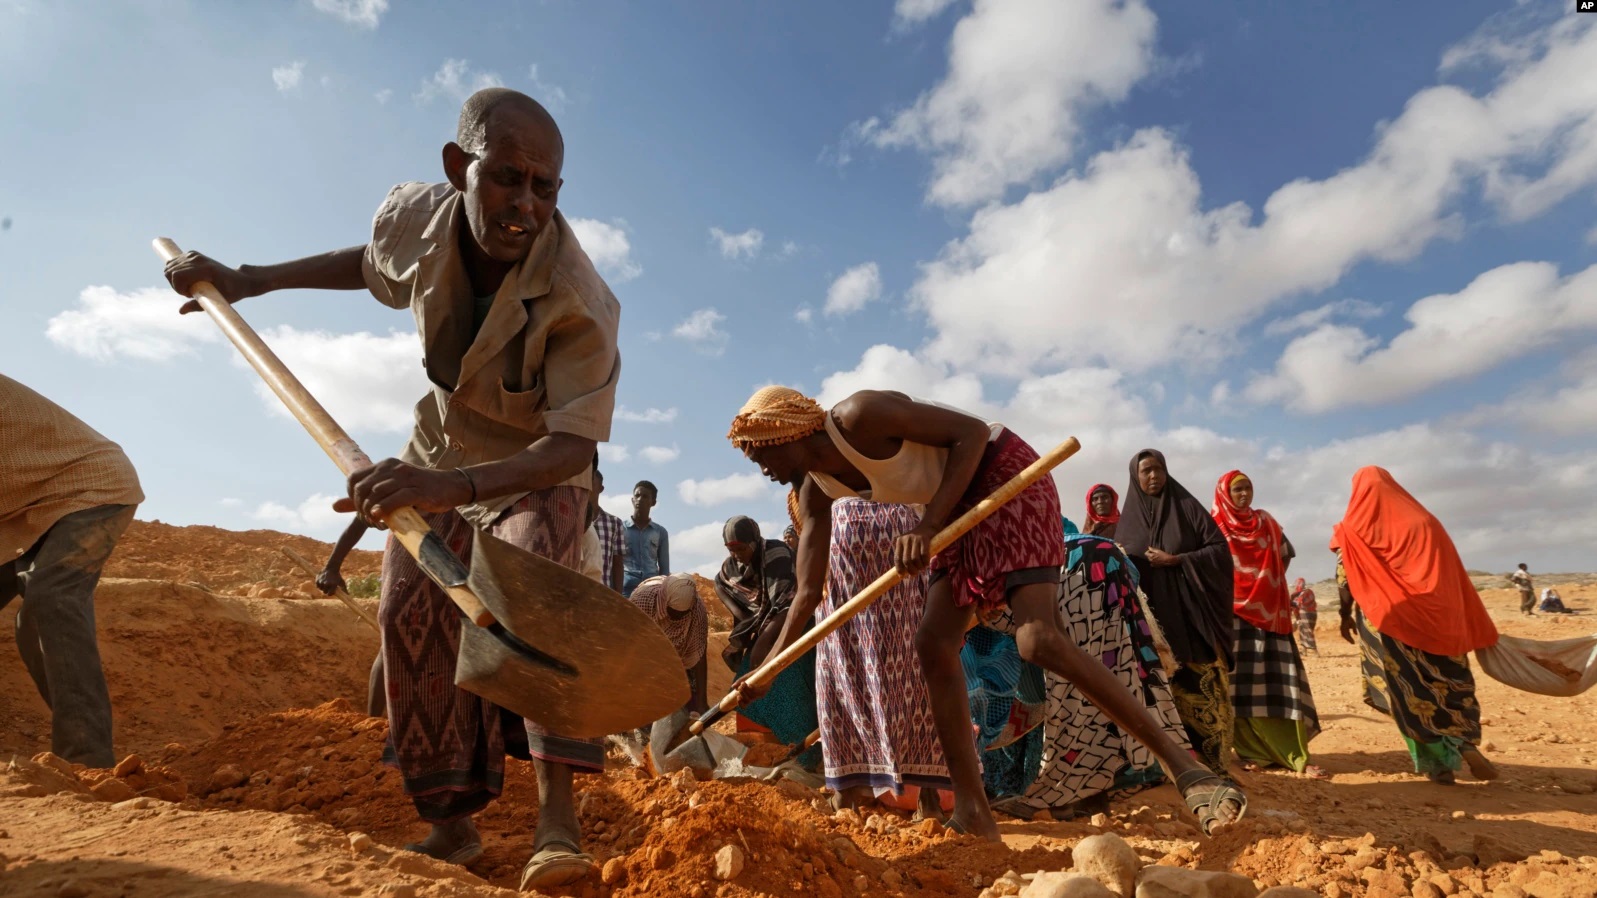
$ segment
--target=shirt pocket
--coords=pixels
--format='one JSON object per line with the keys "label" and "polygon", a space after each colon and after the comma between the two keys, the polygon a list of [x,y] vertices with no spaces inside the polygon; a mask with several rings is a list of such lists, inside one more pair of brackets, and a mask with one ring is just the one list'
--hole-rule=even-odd
{"label": "shirt pocket", "polygon": [[489,397],[485,414],[495,420],[527,432],[536,432],[540,419],[548,407],[546,391],[542,376],[534,377],[530,386],[523,390],[510,390],[501,377]]}

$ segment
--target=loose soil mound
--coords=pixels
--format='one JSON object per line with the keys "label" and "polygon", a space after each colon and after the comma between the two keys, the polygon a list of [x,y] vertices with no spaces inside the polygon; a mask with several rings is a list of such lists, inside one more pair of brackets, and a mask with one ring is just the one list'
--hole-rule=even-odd
{"label": "loose soil mound", "polygon": [[[280,598],[322,598],[310,579],[281,553],[286,547],[306,558],[318,572],[332,550],[330,545],[307,537],[267,530],[231,531],[209,526],[173,526],[157,522],[133,521],[105,566],[104,576],[116,578],[165,580],[194,585],[222,594]],[[381,572],[381,552],[354,549],[341,567],[346,580]]]}

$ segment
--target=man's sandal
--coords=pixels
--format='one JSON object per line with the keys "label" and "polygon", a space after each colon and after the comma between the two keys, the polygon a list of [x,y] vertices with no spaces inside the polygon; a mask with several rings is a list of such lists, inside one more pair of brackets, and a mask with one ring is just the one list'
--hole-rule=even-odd
{"label": "man's sandal", "polygon": [[594,868],[594,858],[580,850],[580,846],[563,838],[551,838],[538,848],[525,866],[520,881],[520,890],[560,887],[572,884],[586,877]]}
{"label": "man's sandal", "polygon": [[1242,819],[1247,810],[1247,798],[1236,784],[1205,769],[1189,771],[1176,778],[1176,786],[1189,810],[1197,817],[1201,829],[1205,835],[1214,835],[1217,830],[1222,829]]}
{"label": "man's sandal", "polygon": [[443,857],[432,854],[422,843],[413,843],[403,846],[404,850],[424,855],[454,865],[466,866],[481,858],[484,853],[484,847],[481,841],[474,841],[460,847]]}

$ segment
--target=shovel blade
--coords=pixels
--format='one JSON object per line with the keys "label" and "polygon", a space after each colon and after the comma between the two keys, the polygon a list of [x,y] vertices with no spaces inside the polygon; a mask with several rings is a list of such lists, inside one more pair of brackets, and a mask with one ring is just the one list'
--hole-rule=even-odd
{"label": "shovel blade", "polygon": [[[513,639],[508,639],[467,622],[463,623],[456,666],[455,683],[559,735],[581,738],[598,737],[638,727],[683,706],[691,692],[677,651],[655,622],[623,596],[568,568],[479,531],[475,534],[468,585]],[[512,644],[518,641],[553,663],[537,663]]]}

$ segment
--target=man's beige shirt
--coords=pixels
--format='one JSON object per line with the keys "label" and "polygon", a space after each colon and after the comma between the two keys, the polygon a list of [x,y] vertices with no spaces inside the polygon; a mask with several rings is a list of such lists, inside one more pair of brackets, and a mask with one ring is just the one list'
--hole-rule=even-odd
{"label": "man's beige shirt", "polygon": [[[559,431],[602,441],[608,440],[620,366],[617,340],[619,303],[580,246],[563,216],[557,212],[524,259],[504,278],[476,340],[471,338],[473,295],[459,247],[460,228],[465,226],[461,194],[450,185],[410,182],[394,187],[376,213],[363,267],[367,288],[384,304],[413,311],[423,348],[423,365],[432,384],[431,392],[416,404],[413,436],[400,457],[411,463],[441,470],[501,460],[522,451],[544,435]],[[525,492],[460,507],[459,512],[478,527],[486,527]],[[591,489],[592,468],[564,482]]]}
{"label": "man's beige shirt", "polygon": [[0,565],[14,560],[33,546],[52,526],[68,514],[104,505],[136,505],[145,500],[134,467],[120,447],[56,404],[13,379],[0,374]]}

